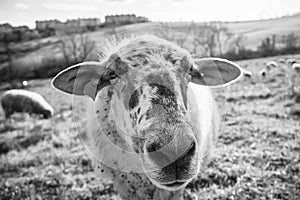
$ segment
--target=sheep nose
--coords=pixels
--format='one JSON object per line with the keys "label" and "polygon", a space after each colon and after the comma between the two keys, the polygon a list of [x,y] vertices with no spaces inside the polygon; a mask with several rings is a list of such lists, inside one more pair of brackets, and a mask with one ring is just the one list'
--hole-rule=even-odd
{"label": "sheep nose", "polygon": [[153,162],[158,166],[164,167],[172,163],[172,158],[170,158],[167,152],[162,149],[164,148],[160,145],[161,144],[157,142],[153,142],[151,143],[147,143],[146,146],[146,152],[148,156],[148,160],[149,159]]}
{"label": "sheep nose", "polygon": [[164,140],[160,138],[151,138],[153,139],[147,142],[146,141],[146,146],[145,150],[148,156],[148,158],[158,166],[164,167],[174,162],[179,159],[191,154],[194,153],[195,147],[195,143],[194,139],[190,136],[178,137],[179,136],[176,137],[169,140]]}

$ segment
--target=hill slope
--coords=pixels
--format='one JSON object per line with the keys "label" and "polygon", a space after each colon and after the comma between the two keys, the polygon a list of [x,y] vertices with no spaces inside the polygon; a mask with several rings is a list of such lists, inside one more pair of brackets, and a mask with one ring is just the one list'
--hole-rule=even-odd
{"label": "hill slope", "polygon": [[[245,39],[244,44],[246,48],[256,49],[263,39],[276,33],[278,40],[283,35],[293,33],[300,38],[300,14],[291,16],[274,19],[238,22],[225,22],[231,32],[244,35]],[[34,69],[47,67],[47,71],[53,69],[50,67],[58,65],[56,61],[58,58],[62,58],[62,51],[61,46],[58,41],[59,37],[54,36],[52,37],[26,42],[22,44],[18,44],[18,46],[26,46],[30,47],[35,46],[42,46],[41,48],[25,53],[20,56],[16,56],[12,61],[13,67],[19,75]],[[98,44],[106,38],[120,31],[125,32],[131,29],[142,30],[147,30],[151,27],[160,27],[163,25],[159,22],[153,22],[149,23],[145,23],[122,26],[114,29],[105,28],[95,32],[91,32],[87,33],[87,36]],[[163,27],[176,30],[188,34],[191,22],[172,22],[168,23],[164,23]],[[5,69],[8,65],[8,63],[2,63],[0,66],[0,75],[4,76]],[[44,44],[42,45],[36,45],[38,44]]]}

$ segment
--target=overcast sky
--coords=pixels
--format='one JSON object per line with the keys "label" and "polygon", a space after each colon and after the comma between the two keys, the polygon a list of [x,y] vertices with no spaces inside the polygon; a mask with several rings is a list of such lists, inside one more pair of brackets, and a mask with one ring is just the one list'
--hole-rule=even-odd
{"label": "overcast sky", "polygon": [[104,21],[104,16],[114,14],[134,14],[147,17],[153,21],[209,21],[216,20],[227,21],[248,20],[269,18],[300,12],[300,0],[212,0],[0,0],[0,23],[10,23],[13,25],[27,25],[32,28],[35,27],[35,20],[58,19],[62,21],[72,18],[79,18],[96,17]]}

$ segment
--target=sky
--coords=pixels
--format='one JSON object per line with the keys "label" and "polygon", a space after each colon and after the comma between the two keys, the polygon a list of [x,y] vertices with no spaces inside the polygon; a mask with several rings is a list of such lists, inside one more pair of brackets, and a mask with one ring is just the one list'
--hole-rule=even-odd
{"label": "sky", "polygon": [[300,0],[208,0],[57,0],[0,0],[0,23],[9,23],[15,26],[24,25],[34,28],[36,20],[44,20],[57,19],[63,21],[70,19],[95,17],[104,22],[104,15],[127,14],[135,14],[138,16],[144,16],[148,18],[152,21],[164,21],[166,22],[175,21],[236,21],[253,20],[279,17],[283,15],[300,12]]}

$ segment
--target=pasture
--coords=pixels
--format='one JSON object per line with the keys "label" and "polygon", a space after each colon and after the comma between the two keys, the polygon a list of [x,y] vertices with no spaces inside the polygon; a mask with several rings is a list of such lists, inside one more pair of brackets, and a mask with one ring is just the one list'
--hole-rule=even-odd
{"label": "pasture", "polygon": [[[259,76],[259,71],[264,68],[264,62],[271,60],[277,60],[283,57],[273,57],[238,62],[242,67],[253,72],[253,76],[249,81],[243,78],[235,84],[226,89],[226,112],[223,116],[225,126],[220,136],[207,169],[188,185],[185,191],[185,199],[192,199],[192,194],[196,194],[201,199],[288,199],[300,199],[300,108],[297,116],[297,106],[291,96],[289,88],[290,84],[284,64],[279,64],[279,68],[272,70],[264,79]],[[38,92],[44,96],[55,109],[55,116],[50,119],[40,119],[26,115],[15,115],[11,120],[5,120],[1,109],[0,114],[0,199],[118,199],[117,193],[113,192],[111,183],[102,182],[94,174],[89,155],[85,150],[78,136],[78,131],[81,135],[85,131],[84,104],[75,104],[81,115],[74,115],[81,128],[77,130],[73,123],[72,116],[72,97],[58,92],[50,87],[50,79],[29,81],[31,90]],[[295,58],[300,60],[300,55],[295,56],[284,56],[284,58]]]}

